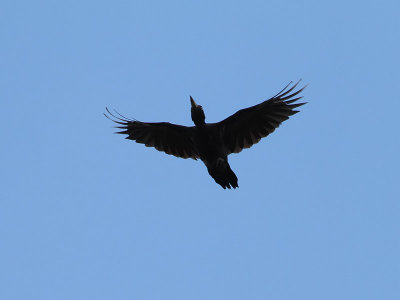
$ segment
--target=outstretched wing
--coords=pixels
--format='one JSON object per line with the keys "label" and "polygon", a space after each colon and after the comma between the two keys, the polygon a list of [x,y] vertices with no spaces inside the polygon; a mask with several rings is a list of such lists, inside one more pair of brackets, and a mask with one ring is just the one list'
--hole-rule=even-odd
{"label": "outstretched wing", "polygon": [[187,159],[188,157],[196,160],[199,156],[193,141],[193,127],[189,127],[167,123],[168,122],[152,123],[142,122],[124,117],[118,113],[119,117],[112,113],[106,108],[108,115],[106,113],[105,116],[114,122],[120,125],[120,126],[115,127],[123,130],[116,133],[129,135],[125,138],[144,144],[148,147],[153,147],[159,151],[162,151],[168,154]]}
{"label": "outstretched wing", "polygon": [[295,89],[300,81],[288,89],[292,81],[280,92],[271,98],[257,105],[240,110],[231,116],[216,124],[221,128],[223,140],[225,145],[228,150],[228,154],[241,152],[243,149],[248,148],[259,142],[261,138],[265,137],[272,133],[280,124],[291,116],[298,112],[295,108],[305,104],[306,103],[293,103],[303,97],[296,97],[299,93],[303,91],[306,86],[296,91]]}

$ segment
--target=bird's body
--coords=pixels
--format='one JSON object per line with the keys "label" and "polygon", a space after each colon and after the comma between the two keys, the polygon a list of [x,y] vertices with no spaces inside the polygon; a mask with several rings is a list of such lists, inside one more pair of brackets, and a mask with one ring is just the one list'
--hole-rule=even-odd
{"label": "bird's body", "polygon": [[195,145],[198,151],[199,157],[206,166],[209,173],[214,179],[219,184],[224,188],[232,186],[234,188],[238,187],[237,178],[233,171],[230,168],[228,161],[228,149],[224,146],[222,133],[217,124],[213,123],[214,124],[206,124],[201,127],[195,127],[194,134]]}
{"label": "bird's body", "polygon": [[194,127],[194,137],[195,145],[197,149],[200,159],[205,162],[207,161],[211,162],[216,160],[227,155],[227,151],[224,146],[220,132],[215,124],[207,124],[200,128]]}
{"label": "bird's body", "polygon": [[228,162],[228,154],[237,153],[251,146],[274,131],[281,123],[297,112],[293,109],[306,103],[293,103],[302,97],[293,98],[306,87],[290,94],[298,83],[287,90],[288,85],[279,93],[273,97],[255,106],[240,110],[231,116],[218,123],[206,123],[204,112],[201,106],[196,104],[191,96],[191,115],[195,126],[189,127],[167,123],[148,123],[126,118],[121,115],[119,116],[113,114],[107,109],[110,116],[105,116],[122,126],[117,127],[124,130],[117,133],[128,134],[127,138],[172,155],[183,158],[201,159],[206,166],[209,173],[219,185],[225,188],[238,188],[238,180]]}

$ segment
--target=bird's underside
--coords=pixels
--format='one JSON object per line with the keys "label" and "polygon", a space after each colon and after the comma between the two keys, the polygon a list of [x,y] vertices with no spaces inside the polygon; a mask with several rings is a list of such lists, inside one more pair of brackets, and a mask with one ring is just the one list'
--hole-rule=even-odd
{"label": "bird's underside", "polygon": [[294,109],[306,103],[295,103],[303,97],[297,96],[306,87],[296,90],[298,82],[290,87],[291,82],[281,91],[270,99],[251,107],[240,110],[224,120],[217,123],[205,123],[204,109],[191,98],[191,115],[195,126],[188,127],[164,122],[153,123],[149,122],[142,122],[124,117],[117,112],[113,114],[107,109],[106,117],[118,124],[117,128],[122,129],[118,134],[127,134],[126,138],[175,156],[182,158],[202,159],[207,168],[209,173],[219,185],[225,189],[238,188],[238,179],[228,163],[228,154],[237,153],[259,142],[261,138],[268,136],[284,121],[299,111]]}

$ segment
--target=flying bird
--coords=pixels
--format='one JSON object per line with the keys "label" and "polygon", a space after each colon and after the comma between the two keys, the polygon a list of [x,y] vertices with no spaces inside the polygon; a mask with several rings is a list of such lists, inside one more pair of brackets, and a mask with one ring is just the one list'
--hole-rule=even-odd
{"label": "flying bird", "polygon": [[239,152],[259,142],[261,138],[268,136],[284,121],[299,111],[294,109],[306,103],[294,103],[303,97],[298,95],[306,86],[296,90],[299,81],[291,87],[292,81],[281,91],[269,99],[257,105],[240,110],[222,121],[215,123],[206,123],[203,109],[190,95],[191,109],[191,118],[195,125],[190,127],[163,122],[152,123],[148,122],[143,122],[125,117],[117,112],[112,113],[106,108],[108,114],[104,114],[107,118],[120,125],[116,127],[123,130],[115,133],[127,135],[126,139],[130,139],[149,147],[153,147],[159,151],[185,159],[190,158],[195,160],[200,159],[206,166],[209,174],[223,189],[238,188],[238,179],[228,163],[228,155]]}

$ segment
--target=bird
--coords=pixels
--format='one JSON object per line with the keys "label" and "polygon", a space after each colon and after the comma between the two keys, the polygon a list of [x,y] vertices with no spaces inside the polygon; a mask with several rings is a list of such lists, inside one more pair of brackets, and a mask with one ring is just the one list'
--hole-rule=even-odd
{"label": "bird", "polygon": [[190,95],[191,109],[191,116],[194,126],[185,126],[173,124],[166,122],[142,122],[132,118],[128,118],[117,112],[113,113],[106,107],[105,116],[117,124],[116,128],[122,130],[114,133],[127,135],[126,139],[133,140],[148,147],[152,147],[167,154],[186,159],[199,159],[206,165],[209,175],[224,189],[238,188],[238,178],[229,165],[228,156],[233,153],[239,153],[244,149],[249,148],[272,133],[280,124],[299,111],[294,109],[308,103],[304,102],[300,103],[295,102],[304,97],[298,95],[308,86],[296,89],[301,79],[296,83],[290,82],[281,91],[270,98],[258,104],[238,111],[220,122],[214,123],[206,123],[203,107],[197,103]]}

